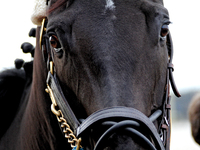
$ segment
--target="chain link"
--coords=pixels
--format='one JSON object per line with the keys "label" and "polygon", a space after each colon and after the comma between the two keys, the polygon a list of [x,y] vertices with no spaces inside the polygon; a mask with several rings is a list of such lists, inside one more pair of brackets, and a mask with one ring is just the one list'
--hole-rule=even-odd
{"label": "chain link", "polygon": [[64,118],[62,113],[61,110],[58,110],[58,111],[60,114],[60,116],[56,116],[58,121],[61,125],[60,125],[62,129],[62,131],[64,134],[65,138],[69,139],[68,140],[68,143],[70,143],[72,148],[73,148],[78,145],[79,141],[76,137],[73,132],[70,128],[70,127],[65,118]]}
{"label": "chain link", "polygon": [[50,88],[48,84],[47,87],[45,90],[48,94],[49,93],[52,103],[51,106],[51,110],[56,116],[61,128],[63,133],[64,133],[65,138],[69,139],[68,140],[68,143],[71,144],[71,148],[73,148],[77,146],[76,150],[80,150],[78,149],[83,147],[80,145],[81,139],[82,138],[77,139],[72,130],[71,130],[69,125],[64,117],[64,116],[61,110],[56,110],[56,108],[57,104],[51,88]]}

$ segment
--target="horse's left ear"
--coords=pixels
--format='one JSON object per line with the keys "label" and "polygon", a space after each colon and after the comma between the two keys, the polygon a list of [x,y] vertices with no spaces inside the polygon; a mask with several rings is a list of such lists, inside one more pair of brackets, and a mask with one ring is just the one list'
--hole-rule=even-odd
{"label": "horse's left ear", "polygon": [[33,24],[35,24],[39,26],[41,26],[42,22],[43,19],[47,17],[47,4],[46,6],[47,1],[45,0],[35,0],[35,5],[33,11],[33,13],[31,17],[31,22],[32,20]]}

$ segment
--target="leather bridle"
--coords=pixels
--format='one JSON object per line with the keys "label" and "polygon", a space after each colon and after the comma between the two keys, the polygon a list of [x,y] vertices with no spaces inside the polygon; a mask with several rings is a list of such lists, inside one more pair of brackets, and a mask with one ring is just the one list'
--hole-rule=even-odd
{"label": "leather bridle", "polygon": [[[80,143],[82,137],[97,125],[105,126],[108,128],[102,135],[97,142],[95,146],[94,150],[102,150],[104,147],[104,142],[110,137],[114,134],[122,130],[131,136],[137,136],[141,140],[147,145],[148,149],[155,150],[169,150],[171,121],[170,116],[170,109],[171,109],[169,92],[170,88],[169,82],[171,82],[172,89],[177,97],[181,97],[176,87],[173,77],[173,66],[172,62],[173,54],[173,47],[171,37],[168,33],[167,40],[168,53],[169,59],[167,73],[167,85],[165,93],[164,101],[162,110],[156,110],[149,118],[141,112],[133,108],[123,107],[117,107],[107,108],[96,112],[91,115],[87,118],[82,121],[76,117],[74,113],[64,95],[54,70],[54,65],[52,60],[51,49],[49,43],[49,39],[45,36],[46,32],[47,19],[44,19],[41,29],[40,43],[44,58],[45,62],[47,62],[47,67],[49,70],[47,80],[47,87],[46,91],[48,92],[50,96],[52,101],[51,110],[56,116],[65,136],[70,144],[72,148],[77,149],[81,148]],[[159,118],[159,125],[157,130],[153,122],[157,120]],[[145,128],[145,134],[143,132]]]}

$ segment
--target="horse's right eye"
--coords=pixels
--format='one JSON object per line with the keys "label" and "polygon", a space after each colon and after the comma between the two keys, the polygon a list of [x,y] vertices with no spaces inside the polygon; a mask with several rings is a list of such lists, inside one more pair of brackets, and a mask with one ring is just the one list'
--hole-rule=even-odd
{"label": "horse's right eye", "polygon": [[58,52],[62,49],[61,46],[61,45],[58,39],[55,35],[51,35],[49,39],[49,41],[51,45],[54,49],[57,53]]}

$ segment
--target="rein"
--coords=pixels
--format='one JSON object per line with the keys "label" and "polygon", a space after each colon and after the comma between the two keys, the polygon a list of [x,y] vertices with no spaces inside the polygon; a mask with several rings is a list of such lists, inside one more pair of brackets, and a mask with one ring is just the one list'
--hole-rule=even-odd
{"label": "rein", "polygon": [[[96,112],[91,115],[82,121],[82,122],[78,119],[77,119],[64,95],[54,70],[54,64],[52,59],[51,50],[48,38],[45,37],[46,31],[47,19],[44,19],[41,27],[40,44],[44,59],[47,63],[47,67],[49,70],[47,80],[46,79],[47,87],[46,92],[49,93],[52,102],[51,109],[56,116],[62,130],[73,150],[77,150],[82,149],[81,142],[81,138],[97,125],[97,124],[108,128],[101,136],[97,142],[95,146],[94,150],[101,150],[104,148],[104,144],[106,140],[115,133],[116,133],[122,130],[126,133],[130,134],[131,137],[135,136],[141,140],[147,145],[150,150],[168,150],[170,143],[170,129],[171,127],[170,110],[171,109],[169,92],[170,88],[169,81],[176,96],[179,97],[181,96],[177,89],[174,81],[172,72],[174,71],[172,62],[173,56],[173,49],[172,42],[170,34],[168,34],[167,39],[168,55],[169,59],[167,73],[167,81],[164,101],[162,110],[156,110],[149,118],[141,112],[133,108],[125,107],[117,107],[107,108]],[[153,122],[157,120],[157,119],[161,120],[157,130]],[[118,120],[117,122],[114,120]],[[148,135],[148,137],[144,135]]]}

